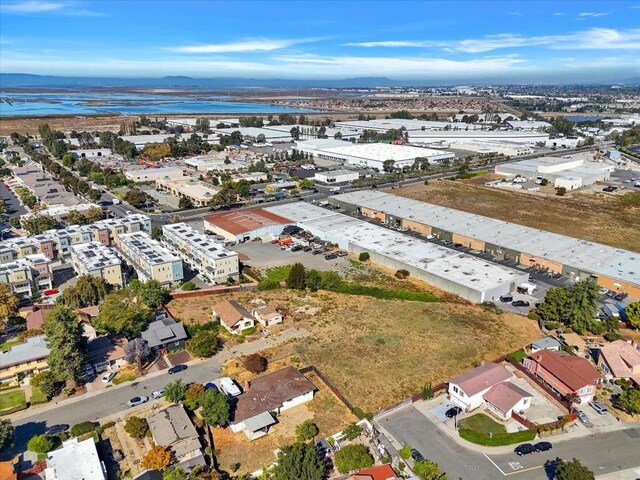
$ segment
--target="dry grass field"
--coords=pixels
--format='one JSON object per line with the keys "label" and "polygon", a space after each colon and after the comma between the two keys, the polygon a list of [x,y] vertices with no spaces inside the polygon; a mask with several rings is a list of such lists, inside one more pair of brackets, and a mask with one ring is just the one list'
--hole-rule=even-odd
{"label": "dry grass field", "polygon": [[[302,293],[282,289],[254,294],[246,293],[234,297],[245,306],[257,296],[289,312],[283,325],[270,329],[273,335],[290,326],[304,329],[312,333],[307,339],[294,341],[266,355],[277,357],[292,354],[300,359],[299,365],[316,365],[353,404],[367,411],[374,411],[418,392],[429,382],[436,384],[458,374],[482,361],[490,360],[520,348],[541,335],[534,321],[509,313],[497,314],[483,310],[480,306],[446,302],[432,303],[392,300],[379,300],[371,297],[343,295],[329,292]],[[208,320],[205,312],[212,303],[219,301],[223,297],[202,297],[193,299],[173,300],[168,307],[179,318],[188,322]],[[226,372],[238,376],[241,381],[247,380],[237,366],[226,366]]]}
{"label": "dry grass field", "polygon": [[594,194],[568,197],[548,196],[487,187],[479,184],[491,178],[482,176],[467,182],[455,181],[445,181],[431,182],[428,186],[420,185],[397,189],[390,193],[486,216],[584,239],[634,251],[640,251],[640,208],[623,205],[616,197]]}
{"label": "dry grass field", "polygon": [[118,130],[121,123],[125,121],[134,121],[138,117],[110,116],[81,116],[79,119],[74,116],[65,116],[61,117],[20,117],[4,118],[0,119],[0,135],[8,135],[14,132],[25,134],[34,134],[38,132],[38,126],[43,123],[48,123],[54,129],[65,132],[73,130],[81,131],[85,130],[89,131]]}

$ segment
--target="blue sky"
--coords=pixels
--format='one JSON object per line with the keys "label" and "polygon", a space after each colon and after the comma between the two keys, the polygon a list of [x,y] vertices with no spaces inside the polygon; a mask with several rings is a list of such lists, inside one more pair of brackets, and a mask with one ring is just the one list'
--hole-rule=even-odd
{"label": "blue sky", "polygon": [[2,0],[0,7],[0,72],[84,76],[153,77],[171,75],[187,75],[197,77],[221,77],[325,79],[370,76],[384,76],[394,79],[545,82],[585,82],[640,77],[640,0],[595,2],[579,1],[484,2],[480,1],[407,2],[391,1],[254,2],[120,0],[88,1],[40,0]]}

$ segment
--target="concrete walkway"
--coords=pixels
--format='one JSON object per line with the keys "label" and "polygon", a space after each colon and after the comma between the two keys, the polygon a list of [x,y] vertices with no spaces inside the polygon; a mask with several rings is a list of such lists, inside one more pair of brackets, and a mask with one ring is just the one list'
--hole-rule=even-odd
{"label": "concrete walkway", "polygon": [[632,468],[634,469],[623,470],[625,471],[615,472],[599,476],[595,476],[597,480],[635,480],[640,479],[640,468]]}

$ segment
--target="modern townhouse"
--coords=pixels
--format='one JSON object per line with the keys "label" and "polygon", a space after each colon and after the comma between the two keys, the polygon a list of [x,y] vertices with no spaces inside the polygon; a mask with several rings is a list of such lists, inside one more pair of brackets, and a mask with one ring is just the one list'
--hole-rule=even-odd
{"label": "modern townhouse", "polygon": [[123,275],[121,265],[121,261],[113,251],[113,250],[99,242],[90,242],[71,246],[71,258],[74,270],[77,275],[87,275],[104,279],[109,284],[120,287],[124,286]]}

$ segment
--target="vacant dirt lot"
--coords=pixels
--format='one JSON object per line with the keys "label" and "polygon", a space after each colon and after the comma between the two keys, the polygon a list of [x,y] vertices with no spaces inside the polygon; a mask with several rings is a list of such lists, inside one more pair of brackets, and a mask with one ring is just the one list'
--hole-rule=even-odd
{"label": "vacant dirt lot", "polygon": [[397,189],[390,193],[507,221],[635,251],[640,251],[640,207],[625,206],[614,197],[599,195],[577,195],[570,197],[545,196],[477,185],[485,177],[477,177],[471,182],[449,181],[431,182],[428,186],[420,185]]}
{"label": "vacant dirt lot", "polygon": [[[443,302],[439,303],[381,300],[363,296],[353,296],[324,292],[308,294],[281,289],[273,291],[238,295],[236,299],[246,306],[256,296],[289,311],[283,325],[270,329],[275,336],[279,330],[292,326],[308,330],[312,335],[306,339],[293,341],[280,348],[299,357],[301,364],[312,364],[319,368],[352,403],[368,411],[373,411],[396,402],[405,396],[419,392],[428,383],[437,384],[484,360],[490,360],[520,348],[540,336],[535,322],[523,317],[506,313],[499,315],[484,311],[480,306]],[[212,303],[218,301],[222,297],[202,297],[170,302],[169,307],[180,319],[198,321]],[[278,351],[269,354],[282,358]]]}
{"label": "vacant dirt lot", "polygon": [[54,129],[65,132],[73,130],[81,131],[85,130],[89,131],[118,130],[120,124],[124,121],[134,121],[138,117],[108,116],[96,116],[75,118],[75,116],[69,116],[67,117],[22,117],[6,118],[0,119],[0,135],[8,135],[14,132],[25,134],[29,133],[33,134],[38,132],[38,126],[43,123],[48,123]]}

